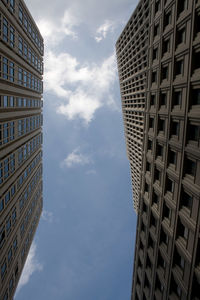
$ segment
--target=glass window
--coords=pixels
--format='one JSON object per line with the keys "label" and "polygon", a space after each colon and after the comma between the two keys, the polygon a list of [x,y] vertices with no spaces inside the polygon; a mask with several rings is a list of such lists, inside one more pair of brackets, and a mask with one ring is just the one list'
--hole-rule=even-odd
{"label": "glass window", "polygon": [[15,39],[15,32],[13,27],[11,25],[10,27],[10,46],[13,47],[14,47]]}
{"label": "glass window", "polygon": [[3,96],[3,105],[4,107],[8,107],[8,96]]}
{"label": "glass window", "polygon": [[9,65],[9,76],[10,74],[9,79],[10,81],[14,82],[14,63],[10,62]]}
{"label": "glass window", "polygon": [[5,198],[5,203],[7,206],[7,204],[10,200],[10,191],[6,193]]}
{"label": "glass window", "polygon": [[10,107],[14,107],[14,97],[12,96],[10,96]]}
{"label": "glass window", "polygon": [[23,53],[23,41],[21,37],[19,37],[18,40],[18,49],[20,54],[22,55]]}
{"label": "glass window", "polygon": [[22,25],[23,16],[23,12],[22,7],[19,3],[19,20]]}
{"label": "glass window", "polygon": [[4,79],[8,79],[8,59],[7,58],[3,58],[3,77]]}
{"label": "glass window", "polygon": [[1,199],[0,202],[0,212],[2,212],[4,208],[4,199]]}
{"label": "glass window", "polygon": [[8,23],[6,19],[4,17],[3,22],[3,40],[7,42],[8,42]]}

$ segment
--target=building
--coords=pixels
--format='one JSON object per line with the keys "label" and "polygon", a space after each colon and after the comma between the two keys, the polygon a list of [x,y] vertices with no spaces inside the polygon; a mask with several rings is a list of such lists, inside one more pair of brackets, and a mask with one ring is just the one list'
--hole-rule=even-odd
{"label": "building", "polygon": [[42,100],[43,48],[43,40],[36,25],[25,4],[22,0],[2,0],[0,3],[0,271],[0,299],[4,300],[12,299],[15,291],[38,224],[42,208],[42,133],[41,129],[42,123]]}
{"label": "building", "polygon": [[148,35],[147,76],[145,91],[144,135],[143,144],[140,192],[135,252],[132,292],[132,300],[143,299],[200,299],[200,211],[200,25],[200,0],[157,0],[147,1],[141,0],[136,9],[148,2],[149,6],[149,31]]}
{"label": "building", "polygon": [[116,44],[118,70],[120,82],[120,86],[125,135],[127,150],[127,155],[130,162],[132,182],[133,192],[133,202],[135,211],[137,212],[139,203],[142,160],[142,150],[144,131],[144,118],[145,98],[145,94],[147,75],[148,38],[149,28],[149,6],[148,1],[142,1],[141,4],[137,7],[119,38]]}

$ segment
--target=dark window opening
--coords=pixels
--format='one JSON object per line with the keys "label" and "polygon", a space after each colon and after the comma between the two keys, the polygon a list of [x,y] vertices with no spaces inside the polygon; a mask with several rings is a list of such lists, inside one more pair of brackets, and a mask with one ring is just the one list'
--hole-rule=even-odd
{"label": "dark window opening", "polygon": [[182,75],[183,75],[183,71],[184,61],[182,60],[178,60],[180,61],[176,61],[175,66],[175,76]]}
{"label": "dark window opening", "polygon": [[185,161],[185,174],[188,174],[192,176],[195,176],[196,172],[196,162],[188,158],[186,158]]}
{"label": "dark window opening", "polygon": [[174,189],[174,183],[171,179],[167,178],[166,181],[166,193],[168,191],[172,193],[173,193]]}
{"label": "dark window opening", "polygon": [[192,210],[193,200],[192,196],[187,193],[183,190],[181,194],[181,198],[180,200],[181,206],[185,206],[187,208],[191,211]]}
{"label": "dark window opening", "polygon": [[171,164],[174,164],[175,166],[176,162],[176,159],[177,155],[175,151],[169,150],[168,156],[169,160],[170,165]]}
{"label": "dark window opening", "polygon": [[192,140],[193,141],[199,142],[200,138],[200,126],[198,125],[189,124],[188,131],[188,140]]}
{"label": "dark window opening", "polygon": [[186,42],[186,28],[184,28],[186,27],[182,28],[178,30],[177,29],[176,36],[176,46],[178,46],[178,45]]}
{"label": "dark window opening", "polygon": [[167,93],[161,93],[160,96],[160,106],[166,106],[167,100]]}
{"label": "dark window opening", "polygon": [[179,122],[173,121],[172,120],[171,127],[171,134],[177,136],[179,135]]}
{"label": "dark window opening", "polygon": [[176,105],[181,105],[182,99],[182,95],[181,91],[174,91],[173,96],[173,104]]}
{"label": "dark window opening", "polygon": [[164,40],[163,43],[163,54],[169,52],[170,52],[170,39],[166,39],[168,40]]}

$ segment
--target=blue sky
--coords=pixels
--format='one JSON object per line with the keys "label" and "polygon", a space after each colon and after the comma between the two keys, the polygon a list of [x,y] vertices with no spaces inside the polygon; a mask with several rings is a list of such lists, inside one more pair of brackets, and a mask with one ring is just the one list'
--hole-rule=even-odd
{"label": "blue sky", "polygon": [[14,300],[47,300],[126,300],[130,299],[136,223],[136,216],[133,210],[130,173],[128,160],[126,154],[118,79],[117,74],[115,52],[115,43],[118,37],[136,5],[138,1],[126,0],[84,0],[77,0],[71,1],[61,0],[53,1],[27,0],[26,3],[38,25],[45,40],[44,110],[44,125],[43,129],[44,137],[43,151],[44,177],[44,209],[34,241]]}

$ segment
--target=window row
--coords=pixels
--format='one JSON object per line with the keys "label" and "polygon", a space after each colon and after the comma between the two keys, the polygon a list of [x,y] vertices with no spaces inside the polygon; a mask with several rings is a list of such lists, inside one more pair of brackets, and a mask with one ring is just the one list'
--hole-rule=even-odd
{"label": "window row", "polygon": [[23,209],[24,209],[28,202],[28,201],[32,195],[34,190],[42,175],[42,167],[40,167],[35,174],[31,180],[28,184],[26,188],[23,192],[19,197],[18,201],[19,203],[19,207],[20,213],[21,213]]}
{"label": "window row", "polygon": [[31,89],[36,91],[40,93],[42,93],[43,89],[43,84],[41,80],[29,72],[16,65],[11,61],[4,57],[1,57],[0,55],[2,73],[1,71],[0,76],[1,77],[7,80]]}
{"label": "window row", "polygon": [[42,134],[39,134],[28,142],[19,148],[13,153],[7,157],[2,161],[0,161],[0,184],[1,184],[11,176],[16,169],[18,169],[21,164],[25,161],[38,149],[39,149],[42,143]]}
{"label": "window row", "polygon": [[41,183],[33,198],[28,208],[27,209],[25,216],[20,226],[20,233],[21,239],[22,239],[25,233],[29,223],[32,215],[34,211],[41,196],[42,192],[42,185]]}
{"label": "window row", "polygon": [[[35,168],[41,160],[42,155],[41,151],[33,160],[30,164],[21,175],[20,174],[18,181],[17,179],[17,184],[15,183],[3,194],[0,200],[0,213],[2,213],[5,208],[6,210],[7,205],[12,201],[16,193],[21,187],[24,181],[26,181],[30,176]],[[40,166],[40,171],[38,172],[42,172]]]}
{"label": "window row", "polygon": [[25,98],[9,96],[3,95],[5,96],[0,96],[0,108],[26,108],[24,107],[31,108],[39,108],[43,106],[43,101],[39,99],[35,99]]}
{"label": "window row", "polygon": [[43,42],[37,29],[33,24],[28,16],[28,15],[25,10],[22,4],[23,3],[19,3],[19,13],[18,15],[19,21],[23,27],[29,37],[30,38],[31,38],[35,45],[37,47],[41,54],[43,54]]}

